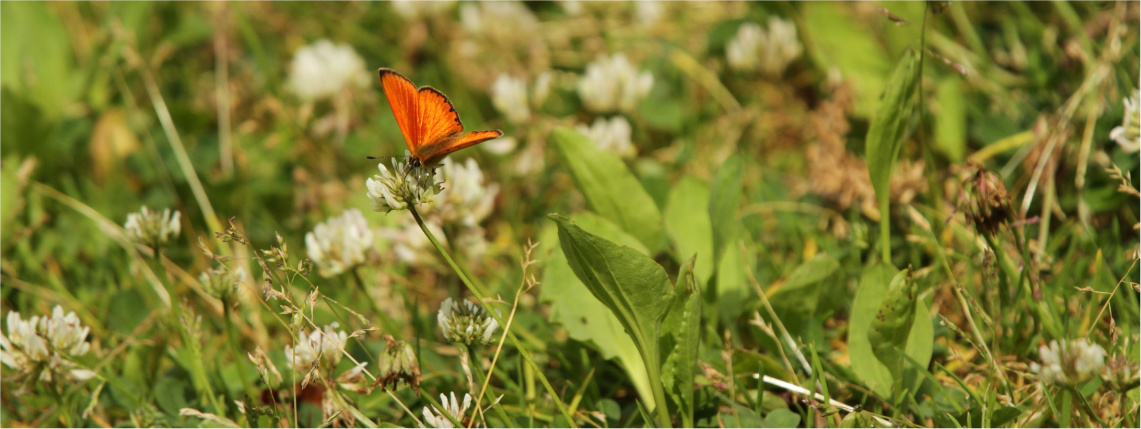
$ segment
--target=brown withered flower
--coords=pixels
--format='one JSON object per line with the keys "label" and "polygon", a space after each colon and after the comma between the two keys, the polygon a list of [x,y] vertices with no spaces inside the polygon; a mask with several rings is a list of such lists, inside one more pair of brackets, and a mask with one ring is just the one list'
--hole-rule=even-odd
{"label": "brown withered flower", "polygon": [[959,199],[960,208],[977,230],[992,236],[996,233],[1001,225],[1009,223],[1013,215],[1009,196],[1001,177],[987,170],[979,164],[972,163],[978,171],[964,182],[964,193]]}
{"label": "brown withered flower", "polygon": [[419,386],[421,379],[420,369],[411,345],[401,340],[395,340],[391,335],[384,335],[387,345],[379,357],[380,370],[374,387],[379,385],[386,390],[391,383],[394,387],[402,380],[414,389],[415,393],[419,396]]}

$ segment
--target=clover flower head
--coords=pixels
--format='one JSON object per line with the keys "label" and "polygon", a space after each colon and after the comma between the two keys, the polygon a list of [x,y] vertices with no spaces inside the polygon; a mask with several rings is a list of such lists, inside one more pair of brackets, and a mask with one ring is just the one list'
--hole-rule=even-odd
{"label": "clover flower head", "polygon": [[494,107],[500,112],[504,114],[509,122],[519,124],[527,122],[530,118],[530,113],[526,83],[521,79],[513,77],[507,74],[500,74],[491,87],[491,96]]}
{"label": "clover flower head", "polygon": [[199,282],[207,293],[225,302],[230,300],[237,291],[238,286],[247,279],[247,271],[240,267],[235,270],[220,269],[216,269],[204,271],[199,275]]}
{"label": "clover flower head", "polygon": [[579,95],[587,109],[594,112],[612,112],[616,111],[629,112],[634,110],[638,103],[648,95],[653,85],[653,75],[648,72],[638,72],[623,53],[617,53],[608,57],[603,57],[587,66],[585,74],[578,82],[577,89]]}
{"label": "clover flower head", "polygon": [[392,0],[390,3],[394,10],[402,17],[407,20],[415,19],[442,14],[450,10],[457,3],[453,0],[437,0],[433,1],[413,0]]}
{"label": "clover flower head", "polygon": [[433,202],[432,197],[441,191],[441,183],[436,181],[435,167],[413,167],[394,158],[391,170],[382,163],[377,164],[380,174],[366,180],[367,195],[372,202],[372,207],[374,211],[386,213],[395,210],[405,210],[411,205]]}
{"label": "clover flower head", "polygon": [[64,314],[62,307],[57,305],[53,310],[51,316],[34,316],[27,321],[23,320],[18,312],[10,311],[6,319],[8,335],[0,334],[0,363],[16,371],[16,378],[28,378],[37,377],[40,381],[48,383],[55,381],[84,381],[96,375],[93,371],[80,368],[70,359],[88,353],[91,345],[85,340],[91,328],[83,326],[74,311]]}
{"label": "clover flower head", "polygon": [[590,127],[580,124],[575,128],[590,137],[599,148],[609,151],[623,158],[633,158],[637,153],[631,139],[632,128],[624,116],[615,116],[608,120],[600,117],[596,119]]}
{"label": "clover flower head", "polygon": [[440,328],[446,340],[450,342],[463,343],[467,345],[484,345],[494,342],[493,335],[499,326],[498,322],[489,314],[485,308],[470,301],[463,300],[461,304],[457,304],[449,297],[442,304],[437,316]]}
{"label": "clover flower head", "polygon": [[165,209],[160,213],[156,211],[151,211],[144,205],[139,212],[129,214],[124,227],[129,237],[141,244],[156,246],[163,244],[180,234],[181,229],[180,218],[180,212]]}
{"label": "clover flower head", "polygon": [[379,372],[377,382],[386,388],[391,384],[395,387],[401,380],[418,392],[421,379],[420,369],[411,345],[404,341],[395,339],[389,335],[385,335],[386,346],[379,357]]}
{"label": "clover flower head", "polygon": [[1089,380],[1092,376],[1100,373],[1105,361],[1105,350],[1099,345],[1092,343],[1083,338],[1075,340],[1052,340],[1049,345],[1041,346],[1039,351],[1041,363],[1031,363],[1031,371],[1038,373],[1040,379],[1047,382],[1070,386],[1074,386]]}
{"label": "clover flower head", "polygon": [[343,89],[365,87],[369,82],[369,74],[365,68],[365,63],[350,45],[344,44],[335,44],[327,40],[320,40],[298,50],[293,59],[289,79],[290,86],[301,99],[309,101],[330,97]]}
{"label": "clover flower head", "polygon": [[462,163],[446,163],[440,167],[439,175],[443,186],[436,199],[433,209],[443,222],[460,222],[466,226],[475,226],[489,215],[493,208],[495,199],[499,189],[498,184],[486,183],[485,176],[474,159],[469,158]]}
{"label": "clover flower head", "polygon": [[334,322],[321,330],[315,330],[309,333],[304,329],[300,329],[296,346],[285,345],[285,355],[288,366],[298,372],[304,373],[319,365],[324,369],[331,371],[342,358],[342,352],[347,342],[348,337],[346,333],[340,330],[338,322]]}
{"label": "clover flower head", "polygon": [[757,23],[746,23],[740,26],[738,32],[726,47],[726,57],[731,68],[741,71],[754,71],[759,70],[764,74],[771,77],[780,76],[790,63],[801,55],[803,49],[798,39],[795,24],[776,17],[771,17],[767,28],[763,29]]}
{"label": "clover flower head", "polygon": [[450,392],[450,398],[441,393],[440,395],[442,410],[433,406],[431,411],[428,407],[423,408],[424,423],[434,428],[454,428],[455,426],[447,416],[449,415],[458,422],[463,423],[467,411],[471,404],[472,400],[471,395],[465,392],[462,404],[458,401],[454,392]]}
{"label": "clover flower head", "polygon": [[329,277],[337,275],[365,262],[369,251],[374,247],[373,233],[359,209],[348,209],[341,216],[332,218],[323,223],[319,223],[312,231],[306,234],[305,239],[309,259],[317,266],[322,276]]}
{"label": "clover flower head", "polygon": [[1124,110],[1123,121],[1122,125],[1112,129],[1110,133],[1110,138],[1115,141],[1127,152],[1136,152],[1141,149],[1141,110],[1141,89],[1135,89],[1131,97],[1123,99]]}

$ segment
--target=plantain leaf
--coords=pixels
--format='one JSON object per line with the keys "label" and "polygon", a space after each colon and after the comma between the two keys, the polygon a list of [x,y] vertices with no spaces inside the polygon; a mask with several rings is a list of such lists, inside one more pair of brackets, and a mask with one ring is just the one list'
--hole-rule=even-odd
{"label": "plantain leaf", "polygon": [[714,272],[712,228],[708,211],[694,208],[708,206],[710,199],[710,191],[708,185],[690,176],[685,176],[671,188],[665,210],[665,228],[674,245],[674,249],[679,260],[684,257],[695,256],[694,273],[701,284],[707,283]]}
{"label": "plantain leaf", "polygon": [[966,144],[966,110],[963,86],[958,77],[950,77],[943,80],[938,86],[936,98],[939,104],[938,114],[934,116],[935,120],[934,126],[936,147],[954,163],[960,162],[965,158]]}
{"label": "plantain leaf", "polygon": [[688,263],[682,267],[678,275],[675,290],[677,296],[662,325],[662,350],[667,354],[663,363],[662,380],[667,392],[676,405],[683,427],[694,427],[694,377],[696,373],[700,340],[701,304],[702,299],[695,276],[695,259],[691,259]]}
{"label": "plantain leaf", "polygon": [[919,81],[919,64],[917,55],[909,50],[895,69],[880,102],[876,115],[871,122],[867,133],[865,154],[871,182],[875,190],[880,213],[881,243],[885,262],[890,262],[890,235],[888,218],[889,214],[890,182],[898,154],[902,145],[902,138],[907,121],[911,114],[911,106]]}
{"label": "plantain leaf", "polygon": [[665,393],[661,389],[661,369],[660,341],[661,325],[675,297],[674,290],[664,269],[651,258],[628,246],[619,245],[585,231],[566,217],[551,213],[548,217],[558,225],[560,245],[572,270],[594,296],[614,313],[633,340],[642,357],[658,406],[656,412],[659,425],[669,425],[669,419],[664,410]]}
{"label": "plantain leaf", "polygon": [[591,210],[614,223],[643,243],[652,254],[661,250],[665,244],[661,214],[656,204],[637,179],[617,156],[599,148],[585,135],[578,131],[564,127],[558,127],[552,133],[553,145],[569,168],[579,190],[583,193]]}
{"label": "plantain leaf", "polygon": [[713,266],[720,265],[721,257],[727,252],[736,252],[736,248],[732,244],[739,222],[737,218],[737,211],[742,190],[741,161],[739,156],[735,154],[729,157],[721,166],[715,175],[708,207],[709,215],[713,232]]}
{"label": "plantain leaf", "polygon": [[799,5],[806,24],[797,28],[806,32],[806,53],[820,70],[839,70],[852,85],[855,95],[855,115],[866,118],[874,112],[880,100],[877,99],[885,85],[884,77],[891,69],[891,61],[886,49],[877,38],[877,24],[868,20],[859,18],[851,6],[824,2],[805,2]]}
{"label": "plantain leaf", "polygon": [[[614,359],[625,369],[641,399],[648,407],[653,408],[656,403],[652,394],[646,369],[636,346],[615,315],[593,295],[574,274],[560,248],[554,247],[545,268],[540,295],[540,300],[550,305],[552,320],[564,327],[571,338],[593,345],[606,359]],[[585,230],[618,243],[623,244],[640,251],[646,251],[641,243],[608,221],[590,212],[575,215],[576,222]],[[553,238],[545,241],[554,242]]]}
{"label": "plantain leaf", "polygon": [[[853,364],[852,369],[868,387],[882,397],[887,398],[891,396],[894,378],[893,373],[878,356],[885,355],[886,347],[898,347],[915,361],[923,365],[930,361],[933,344],[933,328],[926,304],[916,298],[912,304],[899,304],[898,298],[906,299],[906,294],[898,294],[893,298],[888,286],[895,281],[897,286],[907,286],[902,274],[894,268],[885,264],[877,264],[866,269],[853,302],[848,339],[850,359]],[[911,321],[906,330],[901,325],[893,328],[897,338],[889,338],[885,335],[887,326],[882,321],[877,327],[881,330],[873,335],[873,325],[881,308],[890,299],[891,304],[911,308]],[[897,322],[909,316],[897,311],[891,311],[892,322]],[[919,379],[905,386],[914,389],[923,380]],[[896,368],[902,369],[908,363],[900,363]]]}

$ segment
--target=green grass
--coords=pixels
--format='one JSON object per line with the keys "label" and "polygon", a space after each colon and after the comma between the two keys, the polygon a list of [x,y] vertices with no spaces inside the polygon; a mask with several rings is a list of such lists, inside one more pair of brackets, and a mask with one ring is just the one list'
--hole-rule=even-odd
{"label": "green grass", "polygon": [[[901,426],[912,427],[1138,426],[1139,393],[1138,154],[1114,139],[1137,142],[1138,3],[488,3],[400,6],[387,3],[3,3],[0,7],[0,309],[5,317],[1,426],[417,426],[428,423],[422,410],[473,401],[462,415],[434,417],[437,424],[519,427],[715,426],[736,427]],[[415,194],[435,202],[385,213],[373,211],[366,182],[407,148],[374,71],[385,66],[448,95],[467,130],[501,129],[504,137],[451,154],[439,169],[444,191]],[[291,65],[300,51],[323,38],[353,51],[363,64],[343,63],[356,81],[311,99],[301,87],[337,83],[336,70],[299,76]],[[166,239],[137,237],[124,225],[142,207],[179,214],[180,230]],[[480,304],[449,323],[481,323],[470,346],[445,340],[437,314],[446,298]],[[307,338],[335,322],[347,339],[305,367]],[[56,305],[80,325],[39,331],[49,342],[37,349],[30,317],[50,317]],[[588,81],[591,69],[621,53],[631,70]],[[741,28],[755,25],[763,48],[742,49]],[[526,91],[513,104],[500,90],[516,78]],[[1063,348],[1059,374],[1049,369],[1051,347]],[[744,67],[734,59],[742,52],[758,64]]]}

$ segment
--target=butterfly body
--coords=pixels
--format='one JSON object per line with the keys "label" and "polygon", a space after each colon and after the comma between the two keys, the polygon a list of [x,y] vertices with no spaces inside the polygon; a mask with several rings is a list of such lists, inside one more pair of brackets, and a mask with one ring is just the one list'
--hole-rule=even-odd
{"label": "butterfly body", "polygon": [[380,68],[379,73],[385,93],[412,157],[412,166],[431,166],[436,164],[447,155],[455,151],[501,136],[502,132],[498,130],[464,132],[459,116],[446,96],[436,89],[427,86],[417,89],[412,82],[392,69]]}

